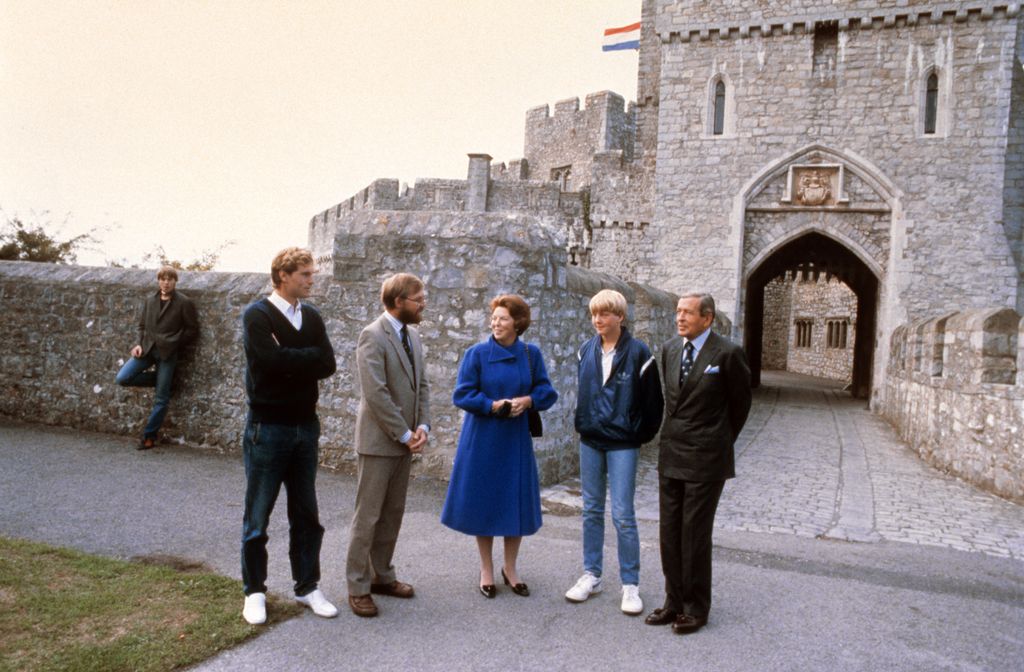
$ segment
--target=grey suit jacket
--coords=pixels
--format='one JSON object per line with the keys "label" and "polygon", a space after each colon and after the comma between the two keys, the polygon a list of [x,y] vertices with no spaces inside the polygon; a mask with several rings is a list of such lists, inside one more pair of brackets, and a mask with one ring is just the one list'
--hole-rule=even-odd
{"label": "grey suit jacket", "polygon": [[356,424],[356,450],[358,454],[385,456],[401,456],[409,454],[408,447],[399,440],[408,431],[430,423],[427,376],[420,338],[414,326],[408,329],[415,363],[415,377],[402,345],[400,335],[396,331],[384,314],[362,330],[358,340],[356,358],[361,394],[360,404]]}
{"label": "grey suit jacket", "polygon": [[701,349],[684,386],[680,388],[679,373],[683,350],[683,339],[677,336],[665,343],[660,357],[665,383],[665,417],[659,445],[659,473],[667,477],[696,482],[725,480],[735,475],[733,445],[747,418],[752,401],[750,371],[742,348],[712,331]]}

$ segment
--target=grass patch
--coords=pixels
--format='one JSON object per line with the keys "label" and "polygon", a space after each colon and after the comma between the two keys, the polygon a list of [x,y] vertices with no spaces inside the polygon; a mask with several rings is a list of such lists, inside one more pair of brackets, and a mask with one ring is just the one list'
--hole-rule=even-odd
{"label": "grass patch", "polygon": [[[262,632],[263,626],[250,626],[240,617],[243,598],[240,582],[211,572],[200,564],[168,556],[152,556],[132,562],[104,558],[42,544],[0,537],[0,670],[149,671],[172,670],[194,664]],[[268,623],[280,622],[301,612],[301,605],[268,595]]]}

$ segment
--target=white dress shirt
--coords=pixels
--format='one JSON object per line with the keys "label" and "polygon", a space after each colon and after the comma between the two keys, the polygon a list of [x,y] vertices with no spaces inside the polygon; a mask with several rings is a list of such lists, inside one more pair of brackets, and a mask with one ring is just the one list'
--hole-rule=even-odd
{"label": "white dress shirt", "polygon": [[297,300],[294,306],[275,291],[268,297],[271,303],[284,315],[297,331],[301,330],[302,324],[302,318],[301,303]]}

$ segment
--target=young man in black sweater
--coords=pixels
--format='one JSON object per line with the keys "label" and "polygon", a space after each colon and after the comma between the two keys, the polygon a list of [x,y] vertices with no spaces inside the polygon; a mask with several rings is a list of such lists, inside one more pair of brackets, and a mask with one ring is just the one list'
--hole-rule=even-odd
{"label": "young man in black sweater", "polygon": [[313,306],[299,302],[310,295],[316,270],[312,254],[306,249],[286,248],[275,257],[270,268],[274,292],[247,307],[243,315],[243,340],[247,364],[245,378],[249,407],[243,441],[243,455],[247,480],[241,554],[245,601],[242,617],[253,625],[266,621],[267,533],[269,517],[283,483],[287,493],[287,512],[290,529],[289,550],[296,600],[327,619],[337,615],[337,610],[317,588],[320,577],[319,557],[324,530],[319,521],[315,485],[320,427],[316,412],[318,381],[334,374],[337,365],[322,317]]}

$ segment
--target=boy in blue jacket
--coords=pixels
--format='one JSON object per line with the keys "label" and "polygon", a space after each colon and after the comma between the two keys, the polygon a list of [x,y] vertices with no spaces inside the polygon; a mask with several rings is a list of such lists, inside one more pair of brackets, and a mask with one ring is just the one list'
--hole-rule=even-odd
{"label": "boy in blue jacket", "polygon": [[657,364],[648,346],[631,335],[625,326],[627,303],[623,294],[613,290],[601,290],[590,300],[589,309],[596,334],[578,350],[578,395],[574,426],[580,434],[580,472],[583,500],[583,551],[584,573],[565,595],[570,602],[581,602],[601,590],[606,484],[611,496],[612,519],[616,532],[622,594],[621,610],[628,615],[642,614],[643,604],[639,594],[639,538],[634,508],[635,482],[640,446],[654,439],[661,425],[664,401]]}

